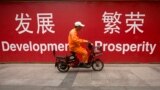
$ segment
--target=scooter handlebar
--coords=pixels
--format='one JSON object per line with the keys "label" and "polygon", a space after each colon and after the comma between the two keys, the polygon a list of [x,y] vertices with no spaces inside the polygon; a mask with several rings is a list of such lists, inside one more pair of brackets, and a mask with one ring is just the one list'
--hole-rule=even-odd
{"label": "scooter handlebar", "polygon": [[89,42],[88,43],[88,49],[92,50],[91,49],[93,48],[93,43]]}

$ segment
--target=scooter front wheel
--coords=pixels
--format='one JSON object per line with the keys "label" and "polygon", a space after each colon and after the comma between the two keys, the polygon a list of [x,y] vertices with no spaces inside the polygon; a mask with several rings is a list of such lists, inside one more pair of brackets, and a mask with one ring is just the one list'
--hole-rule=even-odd
{"label": "scooter front wheel", "polygon": [[61,72],[67,72],[69,69],[70,67],[66,64],[68,63],[63,62],[59,62],[57,65],[57,69]]}
{"label": "scooter front wheel", "polygon": [[95,60],[92,64],[92,69],[95,71],[101,71],[103,69],[104,65],[104,63],[99,59]]}

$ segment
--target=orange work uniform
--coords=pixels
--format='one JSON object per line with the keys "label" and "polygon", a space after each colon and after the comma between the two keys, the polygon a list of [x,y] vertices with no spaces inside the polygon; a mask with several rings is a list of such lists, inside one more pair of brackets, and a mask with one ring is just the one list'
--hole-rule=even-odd
{"label": "orange work uniform", "polygon": [[79,44],[87,42],[87,40],[81,39],[78,37],[78,32],[74,27],[69,33],[68,39],[69,47],[69,51],[72,51],[78,54],[82,55],[82,59],[83,63],[87,63],[88,61],[88,53],[85,48],[84,48]]}

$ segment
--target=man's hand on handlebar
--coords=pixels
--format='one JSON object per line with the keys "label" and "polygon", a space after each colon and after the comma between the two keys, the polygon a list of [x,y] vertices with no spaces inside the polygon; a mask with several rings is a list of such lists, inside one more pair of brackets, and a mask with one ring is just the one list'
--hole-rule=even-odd
{"label": "man's hand on handlebar", "polygon": [[84,41],[84,42],[93,46],[93,43],[87,40]]}
{"label": "man's hand on handlebar", "polygon": [[89,43],[89,41],[88,40],[84,40],[84,43]]}
{"label": "man's hand on handlebar", "polygon": [[89,41],[88,40],[88,44],[91,44],[93,47],[93,43]]}

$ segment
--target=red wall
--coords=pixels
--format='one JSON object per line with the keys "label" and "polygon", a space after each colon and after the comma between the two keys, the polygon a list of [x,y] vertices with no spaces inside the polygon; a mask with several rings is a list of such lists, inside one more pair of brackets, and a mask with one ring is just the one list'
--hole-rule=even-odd
{"label": "red wall", "polygon": [[[68,34],[70,29],[72,29],[75,21],[80,21],[84,23],[85,27],[80,33],[80,37],[87,39],[93,42],[101,41],[103,44],[104,53],[101,57],[105,63],[160,63],[160,39],[159,35],[160,31],[159,23],[160,19],[160,2],[28,2],[20,3],[17,2],[13,3],[1,3],[0,6],[0,51],[0,62],[54,62],[54,59],[52,55],[51,49],[45,47],[45,45],[54,44],[59,45],[57,51],[57,55],[65,55],[68,53],[62,45],[67,44],[67,40]],[[55,32],[53,33],[47,31],[44,35],[41,30],[39,33],[37,33],[38,27],[42,30],[42,28],[38,25],[38,21],[37,14],[42,13],[48,13],[54,16],[50,20],[52,25],[47,28]],[[134,21],[130,21],[127,23],[126,20],[130,18],[126,16],[132,12],[137,15],[138,12],[145,15],[141,17],[134,16],[132,20],[136,19],[135,21],[136,25],[142,25],[138,27],[144,32],[140,32],[135,28],[136,31],[134,35],[133,30],[132,30],[127,33],[125,31],[131,27],[126,25],[133,25]],[[24,25],[25,28],[29,22],[29,25],[27,29],[31,31],[31,33],[25,32],[23,34],[23,27],[16,29],[19,25],[20,21],[16,20],[16,16],[17,14],[17,19],[21,17],[21,13],[25,13],[23,18],[29,18],[32,20],[24,20],[23,22],[28,23]],[[108,13],[113,13],[113,18],[115,23],[107,24],[110,22],[103,23],[102,17],[105,11]],[[104,29],[106,24],[110,25],[105,27],[119,28],[118,31],[119,33],[115,32],[111,33],[110,32],[106,33]],[[39,49],[38,45],[41,45],[41,48],[46,50],[42,52]],[[114,24],[117,26],[110,26]],[[116,23],[115,19],[118,20]],[[121,14],[118,19],[119,14]],[[142,24],[142,19],[144,20]],[[20,35],[20,30],[22,32]],[[34,45],[34,50],[32,49]]]}

